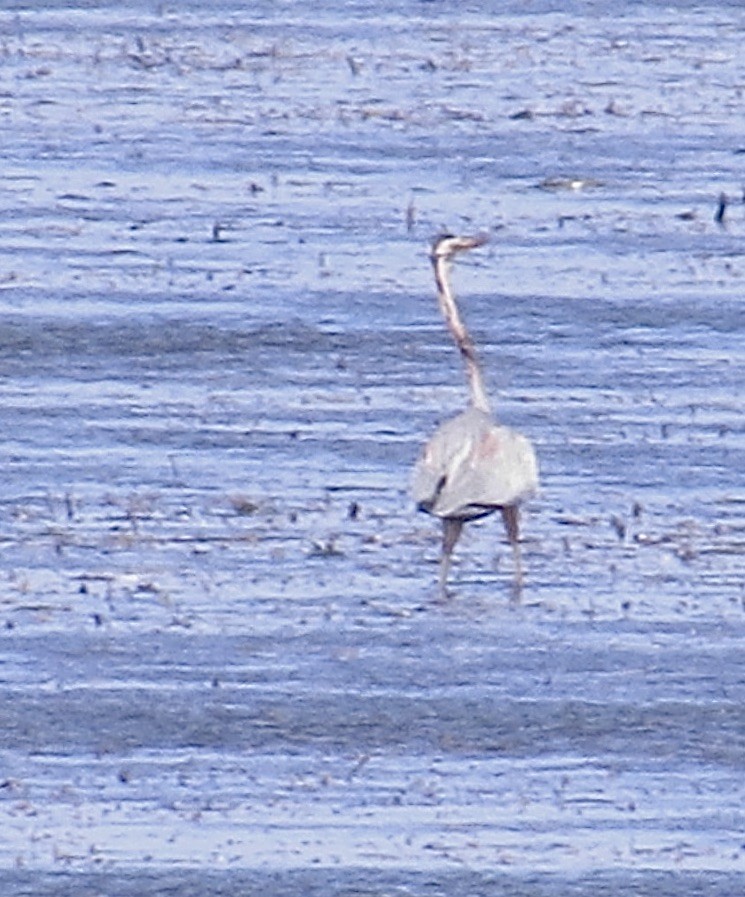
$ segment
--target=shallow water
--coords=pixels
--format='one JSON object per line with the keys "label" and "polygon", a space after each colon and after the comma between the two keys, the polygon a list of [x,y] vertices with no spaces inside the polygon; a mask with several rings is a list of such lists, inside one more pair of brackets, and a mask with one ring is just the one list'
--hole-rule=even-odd
{"label": "shallow water", "polygon": [[[745,445],[743,271],[742,13],[736,4],[573,6],[560,14],[548,3],[481,6],[408,2],[402,6],[266,4],[150,4],[8,4],[0,14],[4,167],[0,177],[0,390],[2,394],[0,749],[1,880],[4,894],[308,893],[732,894],[743,885]],[[489,246],[459,263],[454,279],[502,420],[530,435],[540,456],[543,486],[523,517],[528,582],[520,603],[510,600],[510,554],[496,519],[469,526],[456,554],[451,602],[435,604],[438,527],[413,511],[407,492],[410,467],[427,433],[466,399],[463,377],[433,300],[426,244],[443,229],[493,233]],[[722,191],[731,199],[722,225],[713,219]]]}

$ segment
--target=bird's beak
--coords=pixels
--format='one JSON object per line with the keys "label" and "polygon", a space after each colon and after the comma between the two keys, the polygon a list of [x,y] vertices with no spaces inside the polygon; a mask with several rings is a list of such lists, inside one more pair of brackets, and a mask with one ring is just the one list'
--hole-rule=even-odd
{"label": "bird's beak", "polygon": [[448,259],[461,252],[470,250],[478,247],[488,242],[489,238],[488,234],[484,233],[472,236],[455,236],[446,234],[436,239],[433,245],[431,256],[434,263],[439,258]]}
{"label": "bird's beak", "polygon": [[489,235],[484,233],[472,236],[466,236],[459,238],[459,245],[456,246],[456,251],[463,251],[468,250],[482,246],[489,241]]}

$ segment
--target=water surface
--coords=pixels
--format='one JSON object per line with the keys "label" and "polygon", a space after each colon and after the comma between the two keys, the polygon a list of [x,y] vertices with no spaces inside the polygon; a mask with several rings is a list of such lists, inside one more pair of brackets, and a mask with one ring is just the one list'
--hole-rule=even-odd
{"label": "water surface", "polygon": [[[432,894],[732,894],[743,889],[745,442],[743,260],[742,16],[738,4],[571,4],[378,4],[216,3],[8,4],[0,15],[4,165],[0,178],[0,390],[2,394],[0,757],[3,894],[401,893]],[[532,437],[541,460],[543,488],[523,518],[528,581],[520,604],[510,600],[511,557],[497,519],[469,526],[455,557],[451,603],[435,603],[438,527],[410,507],[408,472],[426,435],[465,402],[465,381],[434,304],[427,244],[441,230],[491,233],[490,245],[459,264],[454,277],[501,419]],[[713,220],[721,193],[730,199],[722,225]]]}

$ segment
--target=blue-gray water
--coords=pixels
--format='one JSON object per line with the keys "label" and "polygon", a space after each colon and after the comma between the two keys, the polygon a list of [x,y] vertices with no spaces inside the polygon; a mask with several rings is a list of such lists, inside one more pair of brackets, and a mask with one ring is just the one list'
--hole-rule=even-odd
{"label": "blue-gray water", "polygon": [[[8,3],[0,13],[0,303],[0,626],[0,863],[3,894],[715,894],[741,893],[745,876],[745,691],[744,160],[745,18],[739,4],[523,4],[149,3]],[[453,277],[502,420],[531,436],[541,459],[543,490],[524,515],[526,586],[520,605],[510,601],[510,555],[497,519],[470,526],[456,552],[451,603],[435,604],[438,527],[413,511],[407,492],[410,465],[435,424],[464,405],[464,377],[435,305],[427,244],[441,230],[492,233],[490,244],[458,265]],[[714,220],[720,193],[729,198],[723,223]]]}

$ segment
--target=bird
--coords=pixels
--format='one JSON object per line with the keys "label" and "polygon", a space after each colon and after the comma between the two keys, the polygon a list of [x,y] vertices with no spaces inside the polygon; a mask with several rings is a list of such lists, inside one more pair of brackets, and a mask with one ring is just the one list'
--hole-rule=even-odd
{"label": "bird", "polygon": [[519,598],[523,583],[519,525],[519,506],[537,492],[539,475],[535,450],[527,437],[513,429],[497,424],[493,416],[475,346],[461,318],[450,284],[450,270],[453,259],[459,254],[481,246],[488,241],[487,235],[463,236],[444,234],[434,240],[430,254],[433,267],[439,308],[464,362],[469,389],[469,404],[465,410],[441,424],[425,445],[414,467],[412,482],[412,495],[418,509],[442,520],[442,542],[439,568],[438,593],[441,600],[448,598],[447,583],[453,551],[466,522],[479,519],[500,510],[514,558],[513,594]]}

